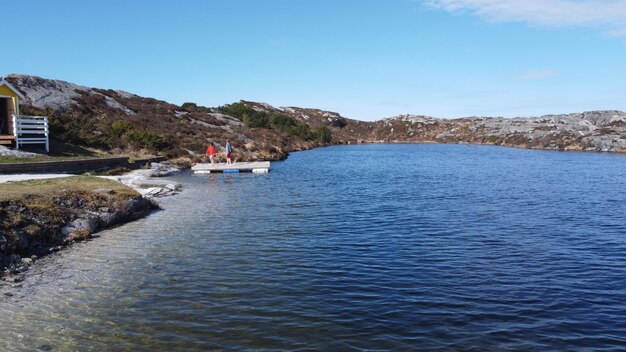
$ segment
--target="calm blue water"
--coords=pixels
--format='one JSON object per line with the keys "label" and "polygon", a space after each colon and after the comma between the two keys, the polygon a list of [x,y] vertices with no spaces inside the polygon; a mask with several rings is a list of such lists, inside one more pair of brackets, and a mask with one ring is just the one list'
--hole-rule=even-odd
{"label": "calm blue water", "polygon": [[184,193],[163,201],[164,210],[142,220],[104,233],[102,238],[73,247],[36,268],[13,297],[0,301],[0,348],[16,350],[218,350],[386,351],[519,350],[626,350],[626,155],[553,152],[459,145],[366,145],[327,148],[293,154],[286,162],[276,163],[270,175],[183,175],[174,178],[184,184]]}

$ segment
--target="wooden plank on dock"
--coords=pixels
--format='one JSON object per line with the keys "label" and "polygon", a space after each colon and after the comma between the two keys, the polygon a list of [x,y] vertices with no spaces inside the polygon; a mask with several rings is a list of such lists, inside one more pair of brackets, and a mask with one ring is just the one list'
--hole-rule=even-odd
{"label": "wooden plank on dock", "polygon": [[207,173],[242,172],[246,172],[265,173],[269,171],[270,167],[270,161],[263,161],[261,162],[238,162],[228,165],[225,163],[199,163],[193,166],[192,169],[195,173]]}

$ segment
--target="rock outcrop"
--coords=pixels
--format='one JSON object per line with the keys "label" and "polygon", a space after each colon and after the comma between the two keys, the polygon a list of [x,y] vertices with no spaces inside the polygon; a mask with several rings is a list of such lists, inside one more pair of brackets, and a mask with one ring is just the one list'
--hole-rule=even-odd
{"label": "rock outcrop", "polygon": [[548,115],[536,118],[503,118],[475,117],[456,119],[437,119],[429,117],[407,115],[383,120],[374,124],[369,135],[370,140],[394,142],[462,143],[483,144],[492,144],[526,148],[564,150],[620,152],[626,152],[626,114],[619,111],[595,111],[565,115]]}
{"label": "rock outcrop", "polygon": [[180,172],[180,169],[171,165],[164,163],[152,163],[150,168],[135,170],[120,176],[106,176],[106,178],[117,181],[134,189],[144,197],[149,198],[158,198],[173,195],[179,192],[181,188],[180,184],[176,182],[159,178],[174,175]]}
{"label": "rock outcrop", "polygon": [[158,206],[135,192],[133,196],[126,192],[119,194],[111,189],[97,189],[89,192],[61,192],[54,196],[44,195],[33,195],[25,199],[0,202],[0,277],[4,274],[16,274],[26,270],[35,259],[56,251],[69,244],[95,237],[98,231],[146,216]]}

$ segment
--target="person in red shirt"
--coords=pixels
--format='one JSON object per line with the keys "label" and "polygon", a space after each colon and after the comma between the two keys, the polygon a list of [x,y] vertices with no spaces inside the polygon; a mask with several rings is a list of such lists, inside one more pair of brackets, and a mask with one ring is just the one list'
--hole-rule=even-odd
{"label": "person in red shirt", "polygon": [[211,164],[214,164],[214,157],[216,154],[216,148],[214,144],[212,143],[210,143],[207,149],[206,153],[209,157]]}

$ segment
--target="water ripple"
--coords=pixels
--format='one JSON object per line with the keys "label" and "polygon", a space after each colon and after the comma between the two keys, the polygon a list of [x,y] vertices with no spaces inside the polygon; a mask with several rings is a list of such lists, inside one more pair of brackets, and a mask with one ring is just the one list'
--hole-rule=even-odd
{"label": "water ripple", "polygon": [[[559,153],[500,148],[434,145],[376,145],[326,148],[292,155],[287,162],[277,163],[271,175],[178,176],[186,189],[180,196],[163,201],[166,211],[103,233],[102,237],[39,261],[24,283],[0,302],[0,350],[131,350],[135,351],[278,350],[303,351],[367,350],[372,351],[596,350],[617,351],[626,349],[626,200],[626,157],[605,154]],[[390,170],[389,160],[405,161]]]}

